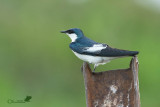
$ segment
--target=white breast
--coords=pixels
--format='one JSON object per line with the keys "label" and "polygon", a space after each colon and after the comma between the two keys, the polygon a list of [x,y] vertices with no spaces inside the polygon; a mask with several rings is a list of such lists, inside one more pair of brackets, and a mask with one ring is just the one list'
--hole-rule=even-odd
{"label": "white breast", "polygon": [[86,55],[80,54],[76,52],[73,51],[76,56],[80,59],[87,62],[94,64],[99,64],[97,65],[102,64],[104,64],[108,62],[110,62],[111,59],[115,59],[117,57],[104,57],[96,56]]}

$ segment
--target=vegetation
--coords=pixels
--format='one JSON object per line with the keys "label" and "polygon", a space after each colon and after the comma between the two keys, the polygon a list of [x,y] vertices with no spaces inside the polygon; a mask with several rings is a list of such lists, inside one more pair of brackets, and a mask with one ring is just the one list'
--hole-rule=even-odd
{"label": "vegetation", "polygon": [[[31,101],[23,104],[23,107],[86,107],[85,98],[84,83],[82,74],[80,70],[82,63],[72,52],[69,48],[70,39],[65,35],[60,33],[59,31],[77,27],[77,28],[81,28],[86,36],[98,42],[106,43],[113,47],[131,50],[140,51],[140,54],[138,55],[140,64],[139,69],[139,73],[141,100],[142,107],[160,107],[160,101],[159,103],[160,96],[159,92],[160,88],[160,81],[159,74],[160,76],[159,62],[160,48],[159,50],[160,42],[160,13],[151,10],[133,2],[128,0],[114,1],[110,1],[102,0],[98,1],[94,0],[17,0],[0,0],[0,107],[8,107],[9,105],[6,100],[11,99],[15,100],[19,99],[23,99],[27,96],[32,96]],[[131,57],[127,58],[117,59],[105,65],[97,67],[96,71],[103,71],[111,69],[128,68]],[[17,107],[18,104],[12,104],[12,107]]]}

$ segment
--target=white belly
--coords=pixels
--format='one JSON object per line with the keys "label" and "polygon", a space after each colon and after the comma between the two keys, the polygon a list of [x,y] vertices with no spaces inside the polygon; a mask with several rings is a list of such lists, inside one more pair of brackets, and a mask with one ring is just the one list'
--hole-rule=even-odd
{"label": "white belly", "polygon": [[110,62],[110,60],[117,58],[115,57],[105,57],[95,56],[85,55],[74,52],[75,55],[80,59],[87,62],[94,64],[99,64],[97,65],[102,64],[104,64],[108,62]]}

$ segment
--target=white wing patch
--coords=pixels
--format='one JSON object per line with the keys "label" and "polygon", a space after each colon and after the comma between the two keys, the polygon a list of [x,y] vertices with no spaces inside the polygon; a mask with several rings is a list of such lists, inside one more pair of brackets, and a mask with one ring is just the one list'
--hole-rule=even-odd
{"label": "white wing patch", "polygon": [[101,50],[106,48],[107,46],[108,45],[103,46],[103,44],[97,44],[93,45],[93,47],[88,47],[84,48],[86,49],[86,51],[90,52],[94,52],[101,51]]}

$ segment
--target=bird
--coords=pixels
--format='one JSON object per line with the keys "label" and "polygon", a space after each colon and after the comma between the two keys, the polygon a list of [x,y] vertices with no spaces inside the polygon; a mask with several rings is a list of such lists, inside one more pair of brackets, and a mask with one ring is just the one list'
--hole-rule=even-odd
{"label": "bird", "polygon": [[107,63],[114,59],[124,57],[131,56],[135,56],[140,52],[136,51],[131,51],[119,49],[110,47],[109,45],[102,43],[96,42],[90,39],[85,36],[81,29],[77,28],[71,28],[71,29],[63,31],[60,32],[66,34],[71,38],[71,42],[69,46],[70,48],[77,57],[82,60],[91,64],[94,64],[94,67],[93,72],[95,72],[97,66],[106,64]]}

